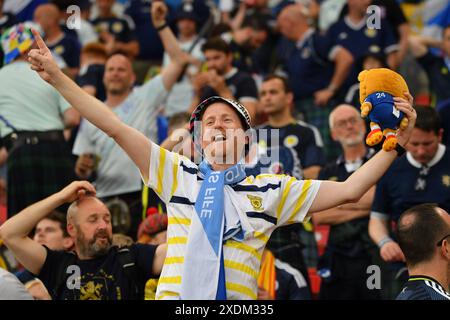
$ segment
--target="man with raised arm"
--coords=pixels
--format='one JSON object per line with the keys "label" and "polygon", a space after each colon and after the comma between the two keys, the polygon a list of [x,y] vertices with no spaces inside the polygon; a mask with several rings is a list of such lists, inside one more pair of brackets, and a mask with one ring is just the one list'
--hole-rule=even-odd
{"label": "man with raised arm", "polygon": [[[75,181],[60,191],[26,208],[3,224],[0,228],[0,237],[22,265],[42,281],[53,299],[64,300],[106,300],[143,299],[145,283],[148,279],[159,275],[166,255],[166,245],[156,246],[150,245],[134,244],[126,248],[119,248],[112,245],[112,234],[111,215],[105,204],[95,197],[96,190],[88,181]],[[71,203],[67,213],[67,230],[75,245],[74,252],[52,250],[47,247],[28,237],[33,228],[53,211],[64,203]]]}
{"label": "man with raised arm", "polygon": [[[102,199],[108,206],[121,204],[124,209],[120,211],[120,216],[115,216],[118,210],[114,210],[113,221],[123,221],[122,225],[114,225],[114,232],[120,232],[128,235],[135,239],[138,227],[142,220],[142,184],[139,172],[125,152],[104,133],[89,121],[82,121],[73,149],[73,153],[79,156],[76,163],[75,172],[80,179],[91,179],[97,191],[98,197]],[[118,116],[121,121],[143,133],[153,141],[157,136],[157,118],[161,111],[161,106],[181,73],[184,65],[187,60],[187,55],[182,51],[170,29],[165,28],[159,32],[166,51],[171,58],[171,62],[160,74],[139,87],[133,87],[136,79],[130,59],[121,54],[115,54],[106,61],[105,70],[103,81],[106,89],[106,97],[105,104]],[[152,21],[156,26],[164,25],[167,11],[167,7],[161,3],[154,6],[152,12]]]}
{"label": "man with raised arm", "polygon": [[167,255],[158,286],[157,299],[257,299],[257,280],[262,252],[270,234],[277,226],[303,221],[315,212],[325,210],[348,202],[357,201],[381,177],[408,142],[416,117],[412,104],[412,97],[407,93],[409,101],[395,97],[395,106],[409,118],[409,126],[397,134],[400,147],[392,152],[381,151],[343,182],[308,180],[300,180],[282,175],[262,175],[245,177],[242,161],[248,140],[244,131],[250,128],[251,120],[245,107],[237,102],[219,97],[213,97],[203,102],[196,108],[191,117],[191,129],[195,144],[205,157],[199,166],[184,157],[161,148],[136,130],[126,125],[105,105],[87,94],[60,71],[39,35],[35,33],[40,48],[31,51],[29,57],[33,69],[46,81],[52,85],[87,119],[115,140],[137,165],[146,184],[153,189],[166,204],[169,218]]}

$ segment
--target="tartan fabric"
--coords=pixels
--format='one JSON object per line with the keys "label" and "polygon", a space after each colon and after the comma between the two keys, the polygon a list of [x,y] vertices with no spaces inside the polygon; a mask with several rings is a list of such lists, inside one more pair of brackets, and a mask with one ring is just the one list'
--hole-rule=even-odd
{"label": "tartan fabric", "polygon": [[317,127],[322,137],[324,145],[324,152],[328,161],[332,161],[336,159],[342,152],[341,148],[339,144],[332,140],[329,127],[328,120],[329,115],[333,109],[336,104],[330,103],[324,107],[319,107],[314,104],[314,100],[311,98],[307,98],[309,99],[304,99],[295,101],[295,113],[300,117],[306,122]]}
{"label": "tartan fabric", "polygon": [[288,263],[295,268],[305,274],[307,267],[306,261],[313,257],[308,257],[308,252],[303,252],[307,244],[303,242],[301,233],[306,232],[301,223],[296,223],[294,224],[278,227],[271,235],[266,247],[272,251],[277,258]]}
{"label": "tartan fabric", "polygon": [[47,142],[43,141],[36,144],[26,144],[12,149],[7,161],[8,179],[7,185],[8,203],[8,217],[10,217],[29,205],[41,200],[50,195],[60,190],[74,180],[75,176],[74,171],[74,160],[65,141],[57,142]]}

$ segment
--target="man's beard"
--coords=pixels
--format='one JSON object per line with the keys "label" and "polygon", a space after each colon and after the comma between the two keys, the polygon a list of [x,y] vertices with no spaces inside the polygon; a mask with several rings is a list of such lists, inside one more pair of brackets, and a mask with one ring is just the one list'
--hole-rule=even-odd
{"label": "man's beard", "polygon": [[[79,235],[76,240],[77,247],[80,252],[84,256],[92,258],[95,258],[106,255],[112,245],[112,238],[108,234],[106,230],[100,230],[96,232],[91,240],[87,241],[83,232],[78,228]],[[96,239],[106,236],[108,240],[106,244],[98,244]]]}
{"label": "man's beard", "polygon": [[358,145],[363,142],[364,138],[364,133],[360,132],[357,135],[349,138],[343,138],[339,139],[339,142],[344,146],[349,147],[353,147]]}

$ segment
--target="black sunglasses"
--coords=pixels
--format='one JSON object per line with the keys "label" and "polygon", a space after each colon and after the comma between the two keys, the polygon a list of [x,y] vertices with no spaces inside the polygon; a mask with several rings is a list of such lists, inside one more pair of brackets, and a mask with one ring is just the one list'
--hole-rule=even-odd
{"label": "black sunglasses", "polygon": [[445,236],[437,243],[438,248],[440,246],[442,246],[444,240],[448,237],[450,237],[450,234],[449,234]]}

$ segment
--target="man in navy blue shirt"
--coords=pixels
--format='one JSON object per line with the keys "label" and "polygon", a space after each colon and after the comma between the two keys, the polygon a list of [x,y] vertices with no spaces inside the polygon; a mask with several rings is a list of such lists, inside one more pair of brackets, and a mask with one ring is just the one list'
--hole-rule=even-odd
{"label": "man in navy blue shirt", "polygon": [[[277,174],[287,174],[299,179],[316,179],[321,168],[325,163],[325,158],[323,152],[323,144],[321,136],[316,127],[295,119],[292,115],[293,95],[286,78],[276,75],[268,75],[262,83],[259,103],[261,107],[261,111],[268,116],[268,122],[257,128],[258,142],[258,161],[254,168],[248,170],[249,173],[255,175],[262,173]],[[276,160],[270,155],[275,156],[275,153],[279,154]],[[271,132],[278,131],[278,134],[272,136]]]}
{"label": "man in navy blue shirt", "polygon": [[[293,102],[293,95],[286,78],[275,75],[270,75],[264,79],[261,87],[260,98],[260,105],[263,111],[268,117],[268,122],[257,128],[258,145],[257,150],[257,160],[254,166],[246,169],[247,175],[270,174],[286,174],[299,179],[316,179],[321,167],[326,163],[322,148],[323,144],[317,128],[301,121],[295,120],[291,113]],[[273,232],[267,245],[277,257],[301,271],[306,278],[307,273],[306,268],[316,266],[317,256],[317,249],[312,224],[310,222],[303,224],[295,224],[281,227]]]}
{"label": "man in navy blue shirt", "polygon": [[327,121],[331,106],[331,101],[341,87],[347,77],[354,59],[348,51],[341,46],[337,46],[332,38],[319,35],[312,26],[312,19],[308,9],[300,4],[293,4],[285,7],[278,17],[278,24],[281,33],[284,37],[279,44],[279,55],[287,72],[294,95],[296,112],[301,114],[304,120],[318,128],[324,140],[326,155],[330,160],[339,154],[339,150],[331,140]]}
{"label": "man in navy blue shirt", "polygon": [[[439,117],[435,110],[430,107],[416,107],[418,118],[410,140],[407,146],[407,155],[396,160],[377,185],[376,192],[371,214],[369,226],[369,233],[372,239],[379,247],[382,260],[387,264],[386,274],[385,278],[393,286],[382,286],[388,298],[393,298],[398,294],[400,287],[407,278],[404,254],[398,244],[393,233],[396,229],[396,225],[401,213],[415,205],[429,202],[436,203],[446,211],[450,211],[450,150],[441,144],[442,134]],[[389,280],[389,275],[395,278]]]}
{"label": "man in navy blue shirt", "polygon": [[[328,35],[340,45],[346,48],[352,55],[356,62],[368,51],[386,54],[388,66],[395,71],[399,63],[397,53],[399,48],[398,43],[395,37],[393,27],[384,19],[380,19],[380,26],[371,26],[367,12],[367,7],[371,4],[371,0],[348,0],[348,14],[342,18],[328,28]],[[347,87],[357,82],[358,73],[362,70],[358,69],[355,63],[344,85]]]}
{"label": "man in navy blue shirt", "polygon": [[[376,249],[369,237],[368,230],[369,215],[374,195],[375,188],[371,188],[357,203],[350,203],[324,211],[315,213],[312,217],[314,224],[331,226],[325,253],[321,257],[317,268],[322,278],[320,292],[320,299],[327,300],[370,300],[379,298],[379,290],[370,290],[367,286],[367,268],[373,264],[372,255]],[[319,180],[325,180],[344,181],[355,171],[375,154],[374,150],[366,147],[364,140],[366,129],[357,109],[350,105],[339,105],[330,113],[329,122],[333,138],[341,144],[343,151],[342,155],[335,161],[329,163],[320,171]]]}
{"label": "man in navy blue shirt", "polygon": [[[420,36],[410,37],[410,47],[414,56],[427,73],[429,79],[430,87],[432,94],[432,99],[438,109],[446,105],[450,104],[450,25],[443,29],[442,36],[442,41],[438,41],[431,38],[423,37]],[[442,53],[440,56],[436,56],[431,50],[433,48],[440,48]]]}
{"label": "man in navy blue shirt", "polygon": [[133,21],[130,16],[125,15],[122,17],[115,16],[112,10],[115,0],[97,0],[96,2],[99,10],[99,16],[93,20],[91,22],[99,36],[101,40],[106,46],[108,54],[112,54],[116,52],[120,52],[132,58],[136,57],[139,53],[139,45],[135,33],[135,26]]}
{"label": "man in navy blue shirt", "polygon": [[63,32],[59,23],[60,12],[57,6],[53,4],[43,4],[37,8],[34,14],[34,21],[40,25],[45,35],[44,39],[49,49],[62,59],[62,64],[69,74],[73,79],[77,74],[79,69],[80,59],[80,53],[81,47],[78,39]]}
{"label": "man in navy blue shirt", "polygon": [[238,101],[244,105],[249,112],[252,119],[254,119],[256,114],[256,106],[258,97],[258,93],[255,81],[250,74],[233,67],[233,55],[230,47],[224,40],[219,37],[213,37],[203,44],[202,49],[206,62],[207,70],[199,73],[193,77],[194,96],[190,106],[194,107],[202,101],[210,97],[218,95],[230,99]]}
{"label": "man in navy blue shirt", "polygon": [[450,265],[450,215],[445,210],[432,204],[423,204],[414,207],[404,212],[399,219],[397,235],[399,240],[400,247],[404,253],[410,276],[408,281],[396,300],[450,300],[450,279],[449,275]]}

